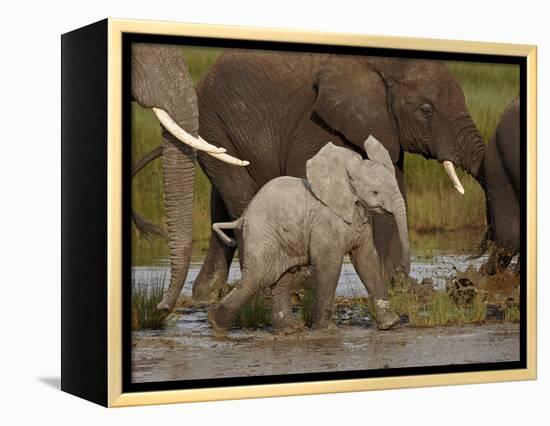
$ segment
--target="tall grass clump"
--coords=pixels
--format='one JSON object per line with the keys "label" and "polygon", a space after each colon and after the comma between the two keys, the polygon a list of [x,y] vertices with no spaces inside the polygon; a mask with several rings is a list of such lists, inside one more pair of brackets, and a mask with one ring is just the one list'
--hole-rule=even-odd
{"label": "tall grass clump", "polygon": [[428,327],[452,325],[462,325],[468,323],[480,323],[486,320],[486,306],[481,295],[476,296],[472,301],[470,305],[460,305],[454,302],[445,291],[440,290],[436,290],[429,295],[425,301],[421,301],[416,294],[404,292],[392,293],[390,297],[390,303],[395,312],[408,318],[410,325],[417,327]]}
{"label": "tall grass clump", "polygon": [[504,317],[505,321],[509,322],[513,322],[517,323],[520,322],[520,314],[519,305],[517,304],[510,304],[510,305],[506,307],[504,313]]}
{"label": "tall grass clump", "polygon": [[460,325],[468,323],[480,323],[486,320],[486,308],[485,297],[481,294],[476,294],[465,303],[460,302],[448,291],[434,289],[431,282],[419,283],[410,278],[405,278],[392,283],[392,287],[389,291],[389,299],[391,308],[399,315],[407,317],[410,324],[417,327],[428,327],[452,325]]}
{"label": "tall grass clump", "polygon": [[266,326],[271,324],[271,307],[270,300],[262,293],[256,295],[247,303],[240,310],[234,321],[234,326],[241,328],[247,328],[254,329]]}
{"label": "tall grass clump", "polygon": [[165,289],[164,280],[164,276],[157,276],[148,280],[148,284],[140,283],[133,285],[131,298],[132,306],[132,330],[135,331],[153,329],[164,329],[168,324],[168,317],[156,308],[162,299]]}

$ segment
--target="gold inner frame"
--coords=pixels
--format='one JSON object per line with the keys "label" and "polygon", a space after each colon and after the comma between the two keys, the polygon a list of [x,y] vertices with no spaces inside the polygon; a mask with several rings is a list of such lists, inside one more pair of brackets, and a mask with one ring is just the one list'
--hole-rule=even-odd
{"label": "gold inner frame", "polygon": [[[276,29],[115,19],[109,18],[108,30],[108,207],[108,406],[113,407],[141,405],[299,395],[434,386],[525,380],[536,380],[536,303],[537,255],[536,222],[537,218],[536,183],[536,106],[537,46],[528,45],[397,37],[280,30]],[[261,385],[127,393],[122,393],[122,89],[122,33],[129,33],[288,42],[415,50],[514,56],[527,58],[527,286],[527,369],[520,369],[404,376]]]}

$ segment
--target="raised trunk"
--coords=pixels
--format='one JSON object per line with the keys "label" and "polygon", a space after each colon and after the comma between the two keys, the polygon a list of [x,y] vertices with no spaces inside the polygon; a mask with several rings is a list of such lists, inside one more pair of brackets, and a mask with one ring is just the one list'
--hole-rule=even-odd
{"label": "raised trunk", "polygon": [[196,154],[193,149],[181,143],[167,131],[163,128],[163,149],[165,208],[168,230],[168,241],[170,252],[171,275],[169,286],[157,308],[169,312],[173,309],[181,292],[186,279],[191,256],[192,244],[193,198],[193,192]]}
{"label": "raised trunk", "polygon": [[406,208],[404,200],[399,192],[394,198],[392,211],[397,225],[402,252],[402,265],[406,274],[408,275],[410,271],[410,251],[407,221]]}

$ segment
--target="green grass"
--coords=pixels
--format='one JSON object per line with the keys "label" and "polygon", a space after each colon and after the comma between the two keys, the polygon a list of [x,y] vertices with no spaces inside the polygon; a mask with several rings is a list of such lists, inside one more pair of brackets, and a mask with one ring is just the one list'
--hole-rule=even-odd
{"label": "green grass", "polygon": [[508,306],[507,306],[504,311],[505,321],[518,323],[519,321],[520,323],[520,314],[519,305],[517,304],[512,304]]}
{"label": "green grass", "polygon": [[163,313],[156,309],[157,304],[161,301],[165,290],[164,284],[165,280],[164,276],[160,275],[156,275],[146,282],[149,284],[142,283],[132,286],[132,331],[152,329],[162,329],[170,325],[169,315],[168,317]]}
{"label": "green grass", "polygon": [[[480,324],[492,319],[487,315],[489,305],[503,313],[503,319],[507,322],[520,322],[519,291],[516,287],[517,276],[506,272],[494,277],[486,277],[473,270],[469,270],[448,278],[448,284],[459,278],[470,276],[472,281],[471,291],[457,293],[452,285],[448,285],[449,290],[435,289],[431,280],[426,280],[419,283],[411,277],[395,276],[388,285],[390,307],[397,314],[408,319],[408,324],[414,327],[429,327],[474,324]],[[268,290],[257,295],[241,309],[234,323],[235,327],[254,329],[271,325],[271,301]],[[364,319],[367,315],[376,323],[376,313],[373,298],[364,296],[357,296],[346,298],[336,298],[333,320],[338,324],[342,312],[351,312],[351,318],[348,313],[345,320],[348,324],[356,324]],[[313,320],[314,294],[316,282],[314,277],[307,277],[299,287],[299,320],[306,326],[311,327]]]}
{"label": "green grass", "polygon": [[249,302],[242,307],[234,321],[234,326],[241,328],[245,328],[254,329],[266,326],[271,324],[271,308],[270,299],[266,297],[262,292],[252,298]]}
{"label": "green grass", "polygon": [[476,294],[469,303],[457,303],[447,291],[434,289],[431,285],[418,284],[414,280],[408,279],[395,284],[389,293],[390,306],[397,314],[408,317],[410,325],[417,327],[427,327],[453,325],[461,325],[467,323],[480,323],[486,320],[486,307],[484,295]]}
{"label": "green grass", "polygon": [[[453,188],[439,163],[435,161],[428,161],[417,155],[405,154],[405,173],[408,197],[408,216],[413,252],[446,248],[456,251],[471,251],[483,235],[485,224],[485,201],[483,192],[476,182],[462,171],[458,171],[466,192],[463,197]],[[502,112],[519,91],[519,70],[517,66],[508,65],[455,62],[446,63],[463,88],[470,113],[484,140],[487,141],[494,131]],[[133,207],[144,217],[159,225],[166,226],[163,204],[162,173],[161,161],[157,160],[142,170],[133,181]],[[193,248],[195,256],[201,256],[206,250],[210,233],[209,206],[210,188],[209,182],[198,166],[194,190]],[[133,129],[132,136],[132,159],[137,161],[161,142],[160,126],[152,113],[134,104],[132,108]],[[133,228],[133,264],[151,263],[154,259],[168,255],[167,242],[157,237],[146,239]],[[220,53],[218,49],[184,47],[182,53],[196,84],[214,62]]]}

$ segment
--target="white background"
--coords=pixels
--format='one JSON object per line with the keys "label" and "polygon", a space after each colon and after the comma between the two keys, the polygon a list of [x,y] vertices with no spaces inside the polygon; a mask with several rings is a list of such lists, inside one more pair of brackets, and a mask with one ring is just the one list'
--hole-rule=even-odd
{"label": "white background", "polygon": [[[550,168],[542,166],[548,158],[546,123],[549,113],[549,95],[545,78],[550,69],[546,53],[549,46],[548,12],[544,10],[544,1],[391,1],[319,1],[279,0],[246,2],[234,0],[150,1],[72,1],[62,5],[52,1],[19,1],[1,2],[0,99],[1,118],[0,209],[0,280],[3,292],[0,301],[0,423],[5,425],[37,422],[87,425],[168,423],[190,425],[216,422],[262,424],[312,424],[316,423],[458,425],[549,424],[548,322],[549,293],[542,240],[549,236],[548,215],[549,198],[544,191]],[[537,44],[539,48],[539,334],[539,381],[533,382],[481,385],[194,404],[107,410],[59,391],[60,355],[60,34],[108,16],[134,18],[347,32]]]}

